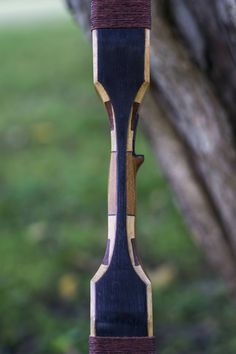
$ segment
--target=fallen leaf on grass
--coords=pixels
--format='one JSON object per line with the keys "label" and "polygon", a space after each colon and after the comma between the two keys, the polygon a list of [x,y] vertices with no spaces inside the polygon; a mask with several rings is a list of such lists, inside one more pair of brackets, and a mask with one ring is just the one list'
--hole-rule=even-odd
{"label": "fallen leaf on grass", "polygon": [[74,274],[70,273],[62,276],[59,280],[58,287],[59,296],[66,300],[72,300],[76,297],[78,290],[79,283],[78,280],[77,276]]}
{"label": "fallen leaf on grass", "polygon": [[52,123],[48,122],[38,122],[40,123],[35,123],[32,127],[32,134],[33,140],[40,144],[47,144],[51,142],[53,137],[53,132],[54,128]]}
{"label": "fallen leaf on grass", "polygon": [[153,288],[156,288],[161,289],[166,287],[174,281],[176,277],[177,273],[175,268],[173,265],[165,264],[161,266],[160,266],[156,269],[150,272],[149,273],[150,278],[152,283]]}
{"label": "fallen leaf on grass", "polygon": [[47,223],[43,221],[41,221],[33,223],[28,226],[27,233],[28,239],[37,243],[38,242],[39,242],[45,238],[47,229]]}

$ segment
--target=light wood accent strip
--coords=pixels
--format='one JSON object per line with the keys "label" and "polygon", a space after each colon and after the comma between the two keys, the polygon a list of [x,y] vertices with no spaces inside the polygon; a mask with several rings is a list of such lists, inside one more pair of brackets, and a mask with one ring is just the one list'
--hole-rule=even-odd
{"label": "light wood accent strip", "polygon": [[108,236],[110,240],[110,249],[109,260],[109,264],[110,264],[114,249],[115,244],[116,230],[117,220],[117,216],[115,215],[109,215],[108,218]]}
{"label": "light wood accent strip", "polygon": [[95,336],[96,334],[96,288],[95,290],[96,283],[105,273],[108,268],[109,267],[105,265],[101,265],[96,273],[92,279],[90,283],[90,294],[91,298],[90,305],[90,318],[91,316],[90,325],[90,334],[91,336]]}
{"label": "light wood accent strip", "polygon": [[116,164],[117,157],[117,153],[112,151],[111,156],[109,173],[108,192],[108,213],[109,215],[113,214],[117,214],[117,168],[117,162]]}
{"label": "light wood accent strip", "polygon": [[144,77],[144,81],[139,90],[135,98],[135,102],[140,103],[142,101],[146,91],[149,85],[150,81],[150,31],[151,30],[147,29],[145,31],[145,64]]}
{"label": "light wood accent strip", "polygon": [[134,131],[132,129],[131,125],[132,125],[133,109],[132,107],[131,113],[129,119],[128,138],[127,136],[127,152],[132,152],[133,150],[134,135]]}
{"label": "light wood accent strip", "polygon": [[98,47],[97,30],[93,30],[92,33],[92,37],[93,55],[93,79],[95,87],[99,95],[104,103],[110,101],[109,95],[108,94],[105,89],[102,85],[98,80]]}

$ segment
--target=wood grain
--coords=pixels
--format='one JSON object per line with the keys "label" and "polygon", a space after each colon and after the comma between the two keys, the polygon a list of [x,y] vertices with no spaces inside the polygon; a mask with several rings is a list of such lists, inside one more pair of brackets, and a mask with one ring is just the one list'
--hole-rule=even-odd
{"label": "wood grain", "polygon": [[[151,283],[140,265],[135,244],[136,183],[137,172],[144,159],[142,155],[135,155],[135,136],[138,120],[138,111],[140,103],[149,84],[150,46],[150,31],[143,29],[132,29],[128,37],[125,29],[108,30],[98,30],[93,30],[94,72],[94,84],[107,110],[111,133],[111,154],[108,187],[108,242],[103,263],[91,282],[91,335],[114,337],[131,336],[144,337],[153,335],[152,312],[152,300]],[[104,67],[102,63],[107,63]]]}

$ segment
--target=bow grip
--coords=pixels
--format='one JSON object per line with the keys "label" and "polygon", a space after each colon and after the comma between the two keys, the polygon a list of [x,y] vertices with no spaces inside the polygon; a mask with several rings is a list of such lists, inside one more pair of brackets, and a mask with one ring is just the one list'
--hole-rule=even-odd
{"label": "bow grip", "polygon": [[92,0],[91,5],[91,30],[102,28],[140,28],[151,29],[151,0]]}

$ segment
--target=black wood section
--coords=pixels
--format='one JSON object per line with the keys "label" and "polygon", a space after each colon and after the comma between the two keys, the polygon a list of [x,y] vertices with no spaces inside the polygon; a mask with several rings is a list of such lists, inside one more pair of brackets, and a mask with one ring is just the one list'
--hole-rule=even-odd
{"label": "black wood section", "polygon": [[115,247],[111,263],[107,271],[101,279],[96,283],[96,336],[131,336],[147,336],[147,307],[146,286],[139,277],[134,270],[129,256],[128,249],[126,222],[126,152],[127,136],[129,117],[134,100],[137,93],[144,80],[145,29],[100,29],[98,32],[98,80],[104,87],[107,91],[114,109],[117,134],[117,189],[118,193],[117,204],[117,226]]}

